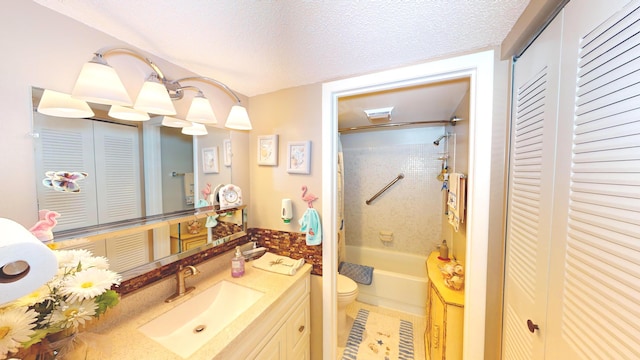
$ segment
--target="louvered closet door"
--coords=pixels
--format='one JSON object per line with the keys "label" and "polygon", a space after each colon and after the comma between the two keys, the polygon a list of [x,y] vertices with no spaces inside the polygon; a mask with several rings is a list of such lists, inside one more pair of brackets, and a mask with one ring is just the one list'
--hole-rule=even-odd
{"label": "louvered closet door", "polygon": [[[81,119],[72,119],[53,117],[34,112],[34,131],[40,135],[34,140],[38,202],[39,209],[45,209],[54,210],[61,214],[54,231],[60,231],[93,225],[97,224],[95,173],[95,166],[93,152],[94,145],[93,138],[92,122]],[[74,193],[55,191],[42,185],[41,180],[44,179],[46,171],[70,171],[85,172],[90,175],[86,178],[77,182],[80,187],[80,192]]]}
{"label": "louvered closet door", "polygon": [[547,359],[640,359],[640,8],[640,1],[634,1],[623,8],[626,1],[582,0],[569,3],[565,9],[565,30],[563,36],[563,60],[561,75],[558,150],[557,202],[554,211],[553,243],[547,338]]}
{"label": "louvered closet door", "polygon": [[557,98],[561,26],[561,19],[556,19],[531,48],[517,61],[515,66],[510,158],[506,258],[505,296],[503,336],[503,359],[541,359],[544,351],[544,341],[539,332],[531,333],[527,326],[528,319],[544,328],[546,310],[548,267],[548,250],[551,233],[551,211],[553,196],[555,132],[557,112]]}
{"label": "louvered closet door", "polygon": [[97,194],[99,207],[98,211],[99,223],[106,223],[135,218],[142,216],[142,189],[143,183],[140,172],[140,150],[138,129],[134,127],[102,122],[95,122],[94,126],[95,148],[96,163],[100,165],[96,169]]}

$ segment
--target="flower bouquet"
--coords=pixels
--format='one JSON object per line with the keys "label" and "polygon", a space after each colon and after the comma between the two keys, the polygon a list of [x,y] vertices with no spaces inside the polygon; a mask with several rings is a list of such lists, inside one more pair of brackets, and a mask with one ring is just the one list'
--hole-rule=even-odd
{"label": "flower bouquet", "polygon": [[[118,294],[110,288],[120,284],[121,278],[117,273],[109,270],[108,260],[103,257],[94,256],[89,250],[54,250],[58,263],[58,272],[50,281],[32,293],[0,307],[0,359],[11,357],[20,357],[24,359],[39,358],[55,358],[55,355],[61,356],[55,346],[73,338],[78,329],[91,319],[97,318],[119,302]],[[50,356],[39,356],[47,352]]]}

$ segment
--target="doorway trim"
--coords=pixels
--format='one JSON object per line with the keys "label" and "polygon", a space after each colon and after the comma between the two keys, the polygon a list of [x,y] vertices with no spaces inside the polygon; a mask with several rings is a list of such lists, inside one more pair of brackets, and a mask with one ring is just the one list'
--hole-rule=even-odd
{"label": "doorway trim", "polygon": [[342,97],[466,77],[470,78],[469,161],[466,232],[467,236],[463,357],[467,359],[476,358],[478,354],[484,354],[487,286],[487,268],[491,165],[494,77],[494,50],[471,54],[325,83],[322,87],[322,200],[322,215],[325,229],[323,245],[323,360],[335,359],[337,346],[337,299],[336,295],[337,253],[336,235],[338,230],[336,217],[337,175],[338,99]]}

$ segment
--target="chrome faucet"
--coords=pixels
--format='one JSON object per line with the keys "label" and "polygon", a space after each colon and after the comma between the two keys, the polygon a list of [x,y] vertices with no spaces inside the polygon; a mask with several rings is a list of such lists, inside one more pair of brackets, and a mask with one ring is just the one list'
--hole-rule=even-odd
{"label": "chrome faucet", "polygon": [[176,292],[171,296],[164,301],[167,302],[171,302],[189,293],[195,289],[195,287],[191,287],[185,288],[185,279],[188,277],[197,275],[200,272],[193,266],[189,265],[185,267],[180,265],[176,274],[177,285]]}

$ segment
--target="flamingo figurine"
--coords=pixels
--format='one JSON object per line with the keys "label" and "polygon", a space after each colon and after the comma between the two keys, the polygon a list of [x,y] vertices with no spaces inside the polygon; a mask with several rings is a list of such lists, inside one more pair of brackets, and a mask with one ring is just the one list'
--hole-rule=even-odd
{"label": "flamingo figurine", "polygon": [[52,230],[57,224],[56,218],[60,216],[60,214],[54,211],[44,209],[39,211],[39,220],[29,230],[33,235],[43,242],[47,242],[53,240],[53,235]]}
{"label": "flamingo figurine", "polygon": [[306,203],[307,202],[309,208],[313,208],[312,202],[318,199],[319,198],[315,195],[307,192],[308,191],[307,186],[303,185],[301,189],[302,191],[302,201],[303,199]]}
{"label": "flamingo figurine", "polygon": [[211,188],[211,184],[209,183],[207,183],[206,187],[201,191],[203,195],[204,199],[208,201],[208,198],[212,191]]}

